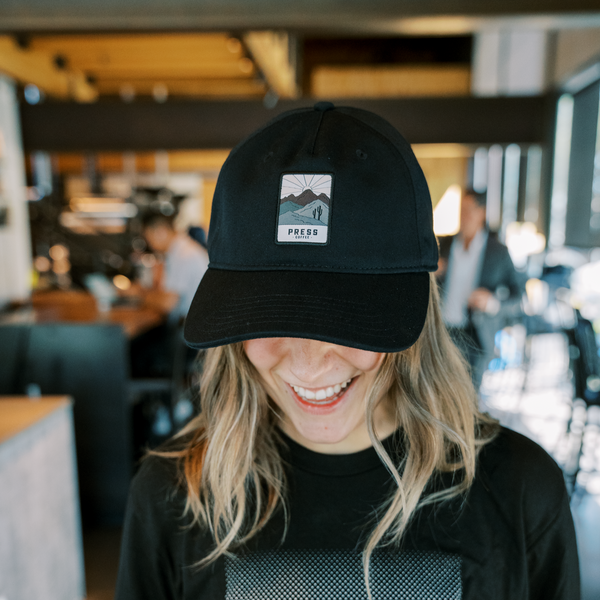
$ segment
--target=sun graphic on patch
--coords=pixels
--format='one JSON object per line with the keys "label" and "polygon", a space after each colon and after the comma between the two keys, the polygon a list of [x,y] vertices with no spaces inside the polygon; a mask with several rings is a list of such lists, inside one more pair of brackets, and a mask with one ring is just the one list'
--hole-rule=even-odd
{"label": "sun graphic on patch", "polygon": [[328,174],[286,174],[282,176],[279,200],[279,206],[277,236],[277,243],[290,243],[327,244],[331,203],[332,175]]}

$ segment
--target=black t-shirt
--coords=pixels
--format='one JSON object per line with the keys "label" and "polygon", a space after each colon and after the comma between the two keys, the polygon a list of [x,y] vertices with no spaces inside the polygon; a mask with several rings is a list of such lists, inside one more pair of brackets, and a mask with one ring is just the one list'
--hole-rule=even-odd
{"label": "black t-shirt", "polygon": [[[212,537],[182,516],[186,493],[178,487],[175,461],[153,457],[145,461],[132,483],[124,531],[116,600],[366,600],[361,549],[392,486],[392,479],[373,448],[349,455],[328,455],[315,453],[286,438],[287,449],[281,450],[288,465],[289,489],[289,527],[282,543],[284,513],[280,510],[267,525],[246,547],[201,569],[193,566],[212,549]],[[480,452],[475,480],[467,495],[419,509],[399,547],[377,549],[370,562],[372,600],[579,600],[579,569],[573,524],[561,471],[551,458],[535,442],[504,428],[496,439]],[[383,442],[389,453],[401,453],[396,435]],[[448,485],[450,475],[439,478],[437,486]]]}

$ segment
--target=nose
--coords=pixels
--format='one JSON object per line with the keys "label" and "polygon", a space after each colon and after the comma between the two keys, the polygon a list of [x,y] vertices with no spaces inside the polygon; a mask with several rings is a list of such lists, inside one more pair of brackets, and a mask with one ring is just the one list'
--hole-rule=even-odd
{"label": "nose", "polygon": [[311,384],[316,381],[326,372],[334,367],[334,345],[329,343],[315,340],[295,338],[289,338],[289,349],[288,356],[290,361],[289,368],[292,374],[298,379],[299,383]]}

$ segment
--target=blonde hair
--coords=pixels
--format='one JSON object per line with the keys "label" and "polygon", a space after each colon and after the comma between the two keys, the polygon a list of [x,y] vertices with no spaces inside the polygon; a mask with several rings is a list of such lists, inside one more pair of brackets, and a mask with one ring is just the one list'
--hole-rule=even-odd
{"label": "blonde hair", "polygon": [[[421,506],[451,498],[466,492],[474,479],[477,451],[497,434],[498,423],[478,410],[476,395],[466,363],[450,338],[442,321],[436,282],[432,275],[430,297],[426,322],[418,341],[407,350],[386,355],[367,398],[366,421],[372,445],[396,482],[395,489],[383,506],[383,514],[375,524],[362,552],[366,583],[369,591],[369,560],[375,548],[382,545],[399,544],[410,520]],[[159,453],[165,456],[176,457],[181,461],[182,482],[187,491],[186,514],[191,515],[191,523],[210,529],[215,541],[214,549],[197,564],[204,565],[231,551],[258,532],[268,521],[279,506],[285,509],[286,487],[285,473],[279,450],[278,417],[269,400],[255,369],[246,356],[241,343],[207,350],[201,384],[201,411],[177,437],[186,436],[183,450]],[[373,413],[379,399],[386,393],[392,401],[405,449],[401,463],[397,465],[384,448],[374,428]],[[428,482],[443,472],[457,472],[452,487],[425,494]]]}

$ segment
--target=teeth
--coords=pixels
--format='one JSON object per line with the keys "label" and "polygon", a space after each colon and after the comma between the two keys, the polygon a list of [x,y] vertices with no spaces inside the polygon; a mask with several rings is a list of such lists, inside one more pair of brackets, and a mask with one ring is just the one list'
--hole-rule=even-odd
{"label": "teeth", "polygon": [[313,391],[314,390],[309,390],[299,386],[291,386],[298,395],[307,400],[311,400],[322,401],[333,397],[338,394],[349,385],[352,380],[351,378],[343,383]]}

